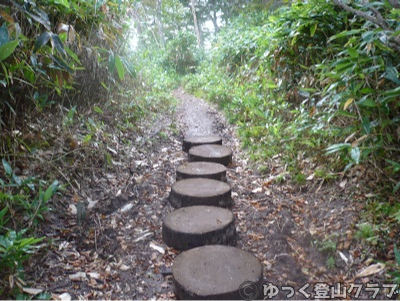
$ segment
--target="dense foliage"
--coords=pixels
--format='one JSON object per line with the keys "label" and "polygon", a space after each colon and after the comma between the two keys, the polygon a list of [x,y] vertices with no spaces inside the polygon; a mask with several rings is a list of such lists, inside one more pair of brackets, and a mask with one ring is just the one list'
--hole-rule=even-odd
{"label": "dense foliage", "polygon": [[[247,147],[253,149],[254,158],[264,161],[277,154],[283,154],[285,160],[293,169],[299,171],[298,153],[303,157],[325,157],[326,153],[331,154],[336,170],[346,170],[357,164],[371,164],[379,168],[380,175],[393,184],[392,189],[394,193],[400,188],[399,177],[399,98],[400,94],[398,74],[399,62],[397,35],[399,28],[399,10],[394,8],[388,3],[371,3],[370,7],[379,11],[390,28],[385,30],[375,24],[326,1],[311,1],[307,5],[301,2],[282,9],[276,14],[256,13],[238,18],[233,25],[222,32],[214,49],[212,61],[204,65],[202,76],[194,78],[188,82],[192,89],[200,87],[211,98],[226,108],[231,119],[239,124]],[[370,9],[356,6],[361,11]]]}
{"label": "dense foliage", "polygon": [[[149,60],[143,52],[141,56],[133,55],[131,47],[132,42],[131,17],[137,6],[135,2],[109,1],[81,1],[69,0],[51,1],[20,0],[16,1],[3,1],[0,5],[0,155],[1,160],[0,169],[0,295],[4,298],[25,298],[29,297],[24,291],[24,264],[38,248],[52,247],[52,242],[40,234],[40,226],[46,220],[46,216],[63,193],[76,193],[81,179],[85,177],[81,167],[99,165],[106,170],[112,166],[112,158],[107,143],[115,136],[120,137],[125,132],[138,131],[137,122],[145,115],[148,121],[154,119],[157,111],[167,109],[170,97],[168,90],[174,83],[170,76],[153,59]],[[50,298],[45,294],[37,298]],[[127,144],[132,142],[121,140]]]}

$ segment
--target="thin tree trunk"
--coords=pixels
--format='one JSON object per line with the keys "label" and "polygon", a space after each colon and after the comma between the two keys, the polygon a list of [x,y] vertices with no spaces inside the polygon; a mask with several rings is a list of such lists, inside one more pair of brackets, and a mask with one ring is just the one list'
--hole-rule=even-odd
{"label": "thin tree trunk", "polygon": [[191,7],[194,21],[194,25],[197,38],[197,42],[199,49],[201,46],[201,36],[198,24],[197,17],[195,9],[195,0],[191,0]]}
{"label": "thin tree trunk", "polygon": [[157,15],[156,21],[158,26],[158,33],[161,44],[164,49],[165,45],[165,42],[163,30],[162,17],[162,0],[157,0],[157,9],[156,7],[157,13],[156,11]]}
{"label": "thin tree trunk", "polygon": [[218,33],[220,29],[218,25],[217,20],[218,20],[216,12],[214,11],[212,15],[210,12],[210,18],[214,26],[214,32],[217,33]]}

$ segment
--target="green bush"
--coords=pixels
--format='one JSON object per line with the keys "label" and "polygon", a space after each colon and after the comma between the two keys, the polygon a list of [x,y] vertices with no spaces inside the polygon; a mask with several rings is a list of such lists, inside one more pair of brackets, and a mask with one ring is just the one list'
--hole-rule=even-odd
{"label": "green bush", "polygon": [[[55,193],[59,187],[58,182],[54,181],[47,189],[43,189],[44,181],[37,181],[33,178],[22,179],[13,173],[12,168],[6,160],[2,158],[2,163],[5,175],[4,179],[0,178],[0,279],[4,279],[7,275],[7,279],[19,278],[23,277],[23,264],[38,248],[37,244],[42,241],[44,237],[36,238],[33,232],[38,223],[44,219],[43,213],[50,210],[48,202]],[[12,291],[13,287],[6,288],[3,280],[0,280],[4,290],[0,290],[0,295],[4,296],[6,290],[11,289]],[[7,285],[11,283],[7,281]]]}

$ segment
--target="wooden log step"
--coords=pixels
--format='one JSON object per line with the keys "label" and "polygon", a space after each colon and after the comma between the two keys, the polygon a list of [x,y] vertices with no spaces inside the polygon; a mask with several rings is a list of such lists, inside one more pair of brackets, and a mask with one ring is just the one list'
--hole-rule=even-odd
{"label": "wooden log step", "polygon": [[185,137],[183,141],[183,151],[188,152],[191,147],[206,144],[217,144],[222,145],[222,138],[216,135],[203,135],[199,136],[193,136]]}
{"label": "wooden log step", "polygon": [[235,240],[236,231],[234,223],[235,219],[233,214],[230,210],[213,206],[192,206],[176,210],[168,214],[163,221],[162,232],[163,241],[169,246],[179,250],[186,250],[204,245],[219,244],[232,244]]}
{"label": "wooden log step", "polygon": [[191,206],[202,205],[225,207],[231,206],[232,204],[231,189],[229,185],[224,182],[211,179],[197,178],[187,179],[175,182],[172,186],[169,197],[169,202],[174,208],[178,208]]}
{"label": "wooden log step", "polygon": [[259,299],[262,294],[262,266],[255,256],[247,252],[235,247],[219,245],[211,245],[196,248],[183,252],[176,257],[172,269],[175,293],[179,299],[185,300],[189,299],[204,300],[208,299],[243,300]]}
{"label": "wooden log step", "polygon": [[220,145],[208,144],[197,146],[191,148],[188,153],[189,153],[189,161],[194,162],[202,161],[219,163],[226,166],[232,162],[232,150],[226,146]]}
{"label": "wooden log step", "polygon": [[222,164],[210,162],[190,162],[182,165],[177,168],[176,173],[176,180],[179,180],[191,178],[206,178],[213,179],[221,181],[226,181],[226,167]]}

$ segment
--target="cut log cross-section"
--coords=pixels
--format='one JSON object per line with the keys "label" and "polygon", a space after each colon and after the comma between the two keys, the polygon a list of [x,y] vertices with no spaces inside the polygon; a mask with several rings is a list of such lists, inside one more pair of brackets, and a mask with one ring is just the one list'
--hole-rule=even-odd
{"label": "cut log cross-section", "polygon": [[226,181],[226,170],[227,170],[225,166],[221,164],[210,162],[190,162],[182,165],[177,168],[176,173],[176,180],[179,180],[191,178],[206,178],[213,179],[221,181]]}
{"label": "cut log cross-section", "polygon": [[179,250],[186,250],[204,245],[219,244],[234,244],[236,232],[234,222],[234,215],[230,210],[213,206],[192,206],[176,210],[168,214],[163,221],[162,234],[164,242],[169,246]]}
{"label": "cut log cross-section", "polygon": [[212,162],[219,163],[226,166],[232,162],[232,150],[226,146],[220,145],[208,144],[192,147],[189,151],[189,161],[194,162],[202,161],[207,162]]}
{"label": "cut log cross-section", "polygon": [[191,147],[197,146],[205,144],[213,144],[222,145],[222,138],[216,135],[203,135],[201,136],[193,136],[185,137],[183,141],[183,151],[188,152]]}
{"label": "cut log cross-section", "polygon": [[169,196],[169,202],[174,208],[178,208],[191,206],[202,205],[224,207],[228,207],[232,205],[231,189],[229,185],[224,182],[211,179],[197,178],[185,179],[174,183],[171,189],[171,192]]}
{"label": "cut log cross-section", "polygon": [[252,254],[237,248],[229,246],[217,245],[199,247],[183,252],[175,258],[172,270],[175,292],[178,298],[184,300],[192,299],[203,300],[207,299],[246,300],[258,299],[262,294],[262,266],[258,260]]}

